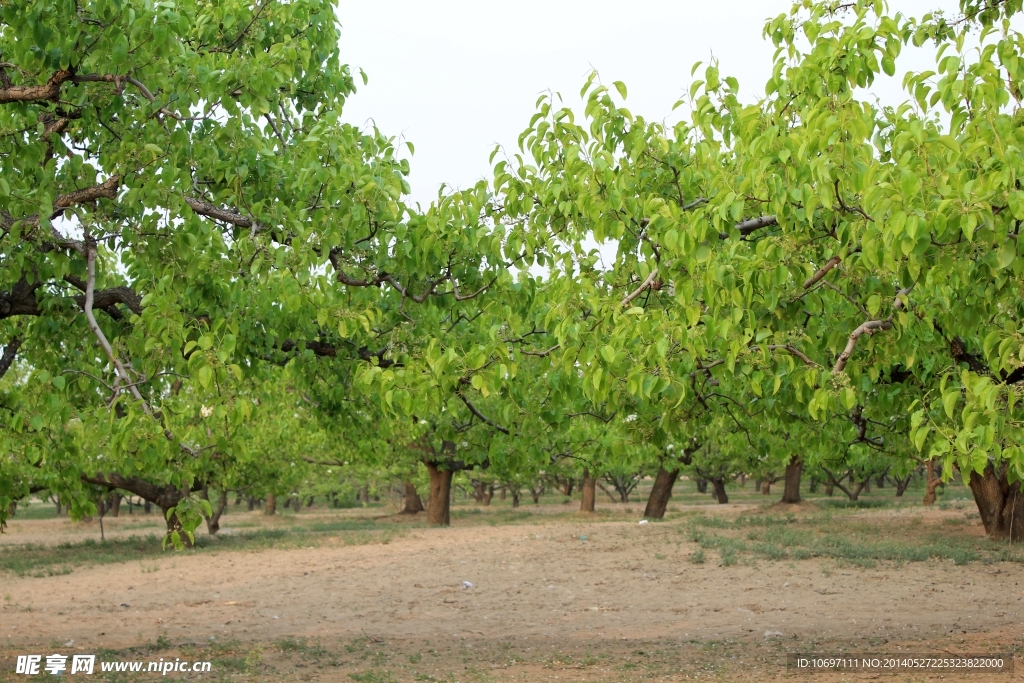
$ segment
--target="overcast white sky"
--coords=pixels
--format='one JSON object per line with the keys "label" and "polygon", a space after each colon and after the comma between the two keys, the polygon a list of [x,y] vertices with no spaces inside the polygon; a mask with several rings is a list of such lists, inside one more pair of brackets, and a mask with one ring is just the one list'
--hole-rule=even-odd
{"label": "overcast white sky", "polygon": [[[372,119],[384,133],[412,141],[417,151],[412,158],[412,200],[427,204],[434,198],[441,183],[462,188],[490,175],[489,154],[497,143],[516,150],[518,135],[526,128],[539,94],[549,90],[561,93],[567,105],[578,106],[580,89],[592,67],[597,69],[604,84],[622,80],[628,85],[627,108],[652,120],[670,118],[671,108],[691,83],[690,69],[697,60],[719,59],[722,74],[739,78],[741,98],[752,101],[762,95],[775,48],[760,37],[765,19],[788,11],[791,0],[630,0],[522,0],[501,3],[478,0],[393,0],[386,2],[339,0],[342,59],[368,73],[369,81],[346,106],[346,120],[361,125]],[[957,0],[891,0],[891,9],[919,15],[934,8],[956,9]],[[901,59],[896,79],[877,88],[886,101],[898,98],[901,75],[912,63]],[[913,60],[915,70],[929,67],[921,55]]]}

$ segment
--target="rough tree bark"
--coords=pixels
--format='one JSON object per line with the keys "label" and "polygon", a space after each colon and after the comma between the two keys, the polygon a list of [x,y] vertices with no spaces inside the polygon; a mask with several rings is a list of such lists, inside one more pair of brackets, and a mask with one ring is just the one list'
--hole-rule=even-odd
{"label": "rough tree bark", "polygon": [[707,484],[708,484],[707,480],[698,477],[696,480],[696,487],[698,492],[703,494],[707,493]]}
{"label": "rough tree bark", "polygon": [[121,502],[121,495],[117,491],[113,491],[110,495],[109,513],[111,517],[119,517]]}
{"label": "rough tree bark", "polygon": [[430,482],[429,487],[429,494],[427,516],[429,524],[446,526],[450,525],[450,501],[453,473],[452,469],[442,469],[439,464],[431,461],[424,461],[429,473]]}
{"label": "rough tree bark", "polygon": [[761,495],[770,495],[770,491],[772,482],[769,480],[763,480],[761,487]]}
{"label": "rough tree bark", "polygon": [[942,484],[942,480],[935,470],[935,463],[930,461],[925,463],[926,483],[925,496],[924,494],[923,505],[930,506],[934,504],[936,500],[936,490]]}
{"label": "rough tree bark", "polygon": [[679,476],[679,469],[666,470],[662,465],[657,474],[643,516],[648,519],[663,519],[671,496],[673,487]]}
{"label": "rough tree bark", "polygon": [[725,482],[724,478],[713,478],[711,481],[715,498],[719,504],[728,504],[728,496],[725,487]]}
{"label": "rough tree bark", "polygon": [[781,502],[786,503],[798,503],[801,501],[800,494],[800,486],[803,462],[801,456],[792,455],[787,465],[784,480],[784,490]]}
{"label": "rough tree bark", "polygon": [[969,485],[973,493],[987,536],[994,540],[1008,539],[1012,542],[1024,541],[1024,491],[1019,483],[1010,484],[1005,466],[998,474],[990,461],[981,475],[973,471],[970,474]]}
{"label": "rough tree bark", "polygon": [[583,470],[583,479],[581,487],[582,494],[580,512],[591,513],[595,511],[597,479],[591,475],[588,468]]}
{"label": "rough tree bark", "polygon": [[404,484],[404,507],[400,514],[416,514],[425,510],[414,483],[406,481]]}
{"label": "rough tree bark", "polygon": [[263,514],[267,516],[272,516],[276,514],[276,496],[272,493],[267,493],[266,500]]}

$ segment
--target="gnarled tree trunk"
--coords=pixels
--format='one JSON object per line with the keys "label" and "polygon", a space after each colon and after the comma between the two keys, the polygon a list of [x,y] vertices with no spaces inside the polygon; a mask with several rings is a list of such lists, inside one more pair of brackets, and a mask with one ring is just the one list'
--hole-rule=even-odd
{"label": "gnarled tree trunk", "polygon": [[[228,506],[228,491],[222,490],[217,501],[215,506],[212,506],[212,516],[204,516],[209,534],[214,536],[219,530],[219,521]],[[204,487],[202,494],[203,498],[209,501],[209,494],[208,487]]]}
{"label": "gnarled tree trunk", "polygon": [[925,463],[926,483],[926,488],[923,501],[923,505],[930,506],[934,504],[936,500],[936,490],[942,484],[942,480],[935,470],[935,463],[930,461]]}
{"label": "gnarled tree trunk", "polygon": [[1005,467],[998,474],[990,462],[981,475],[971,471],[969,485],[973,493],[987,536],[994,540],[1008,539],[1013,542],[1024,540],[1024,491],[1019,483],[1010,484]]}
{"label": "gnarled tree trunk", "polygon": [[784,490],[781,502],[786,503],[798,503],[801,501],[800,494],[800,486],[803,462],[801,456],[792,455],[786,468],[784,481],[785,483]]}
{"label": "gnarled tree trunk", "polygon": [[596,477],[591,476],[589,469],[584,469],[581,489],[582,493],[581,506],[580,508],[581,512],[595,512],[596,490],[597,482]]}
{"label": "gnarled tree trunk", "polygon": [[400,514],[416,514],[423,511],[424,507],[414,483],[406,481],[404,484],[404,507]]}
{"label": "gnarled tree trunk", "polygon": [[770,495],[770,491],[772,482],[766,479],[762,481],[761,490],[761,495]]}
{"label": "gnarled tree trunk", "polygon": [[725,479],[719,477],[711,480],[713,487],[713,494],[719,504],[724,504],[728,503],[728,496],[725,487]]}
{"label": "gnarled tree trunk", "polygon": [[426,460],[425,464],[428,470],[430,479],[427,515],[429,524],[446,526],[450,525],[450,508],[451,486],[453,475],[453,470],[440,468],[438,464]]}
{"label": "gnarled tree trunk", "polygon": [[659,470],[654,481],[644,513],[644,517],[648,519],[662,519],[666,512],[668,503],[671,497],[673,487],[679,476],[679,469],[667,470],[662,466]]}
{"label": "gnarled tree trunk", "polygon": [[189,488],[178,489],[170,485],[159,486],[137,477],[127,478],[117,473],[106,473],[100,472],[93,476],[80,475],[80,479],[86,483],[106,487],[109,491],[122,490],[138,495],[146,501],[147,512],[152,504],[157,505],[163,513],[169,534],[173,531],[179,531],[181,542],[187,546],[192,546],[191,542],[184,533],[179,519],[173,513],[168,520],[167,513],[177,506],[179,502],[190,495]]}
{"label": "gnarled tree trunk", "polygon": [[896,488],[896,497],[902,497],[905,491],[906,491],[913,479],[913,474],[912,472],[901,478],[895,476],[891,479]]}

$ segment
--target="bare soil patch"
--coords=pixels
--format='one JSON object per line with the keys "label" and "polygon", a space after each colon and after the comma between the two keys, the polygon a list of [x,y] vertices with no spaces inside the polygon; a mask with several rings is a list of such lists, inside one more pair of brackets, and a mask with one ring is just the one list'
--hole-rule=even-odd
{"label": "bare soil patch", "polygon": [[[502,681],[765,680],[790,677],[801,680],[869,680],[874,674],[800,675],[784,668],[787,652],[910,653],[918,654],[1024,652],[1024,566],[1017,562],[876,562],[871,568],[824,558],[767,560],[751,554],[728,566],[711,550],[702,564],[693,564],[692,516],[655,524],[568,517],[555,512],[515,524],[492,526],[466,516],[449,529],[407,528],[386,543],[349,544],[328,533],[313,547],[264,548],[209,553],[169,552],[154,558],[75,567],[69,574],[37,577],[0,573],[0,680],[13,679],[13,656],[22,653],[105,653],[109,659],[212,658],[215,670],[203,680],[442,681]],[[965,519],[964,511],[914,510],[849,511],[843,521],[975,536],[977,523],[945,522]],[[74,540],[66,521],[16,521],[0,547],[0,553],[19,552],[18,544]],[[964,680],[1024,680],[1024,662],[1014,674],[971,674]],[[227,519],[254,526],[288,524],[251,515],[235,515]],[[706,509],[728,521],[751,506]],[[941,680],[924,674],[881,674],[893,680]],[[155,674],[143,674],[114,680],[151,680]]]}

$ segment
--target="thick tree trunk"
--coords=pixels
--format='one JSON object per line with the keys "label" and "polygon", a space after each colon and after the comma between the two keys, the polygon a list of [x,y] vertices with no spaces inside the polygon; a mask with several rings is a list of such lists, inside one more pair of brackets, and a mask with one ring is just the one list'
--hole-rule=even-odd
{"label": "thick tree trunk", "polygon": [[724,478],[716,478],[711,480],[713,487],[714,496],[719,504],[728,504],[728,496],[726,491]]}
{"label": "thick tree trunk", "polygon": [[829,482],[825,486],[825,491],[826,495],[830,497],[834,495],[834,487],[833,483]]}
{"label": "thick tree trunk", "polygon": [[121,501],[121,496],[116,490],[110,494],[109,512],[111,517],[119,517]]}
{"label": "thick tree trunk", "polygon": [[811,478],[809,482],[809,486],[808,487],[809,493],[817,493],[820,484],[819,480],[815,478]]}
{"label": "thick tree trunk", "polygon": [[427,514],[429,524],[443,526],[450,526],[450,503],[453,472],[449,470],[440,469],[437,465],[428,461],[425,464],[428,470],[430,479],[429,488],[429,496]]}
{"label": "thick tree trunk", "polygon": [[663,519],[666,512],[668,503],[671,497],[673,487],[679,475],[679,469],[667,470],[662,465],[657,473],[643,516],[648,519]]}
{"label": "thick tree trunk", "polygon": [[414,484],[408,481],[404,483],[404,507],[400,514],[416,514],[424,510],[422,502]]}
{"label": "thick tree trunk", "polygon": [[566,478],[565,482],[560,482],[561,490],[564,496],[571,496],[574,488],[575,482],[572,478]]}
{"label": "thick tree trunk", "polygon": [[512,507],[517,509],[520,505],[520,501],[521,497],[519,489],[516,489],[511,492],[512,496]]}
{"label": "thick tree trunk", "polygon": [[1024,491],[1019,483],[1010,484],[1005,469],[998,476],[990,462],[981,475],[971,471],[969,485],[973,493],[987,536],[994,540],[1008,539],[1012,542],[1024,541]]}
{"label": "thick tree trunk", "polygon": [[696,482],[696,487],[698,492],[703,494],[707,494],[707,489],[708,481],[705,479],[697,477]]}
{"label": "thick tree trunk", "polygon": [[149,500],[145,500],[143,507],[144,509],[144,513],[146,514],[150,514],[152,510],[152,504]]}
{"label": "thick tree trunk", "polygon": [[484,483],[478,480],[472,480],[472,487],[473,491],[472,496],[477,503],[482,503],[485,494],[483,489],[485,488]]}
{"label": "thick tree trunk", "polygon": [[803,462],[801,456],[793,455],[787,465],[785,473],[785,483],[784,490],[781,502],[786,503],[798,503],[801,501],[800,492],[800,487]]}
{"label": "thick tree trunk", "polygon": [[500,491],[499,496],[500,500],[505,500],[506,498],[506,489],[504,486],[500,487]]}
{"label": "thick tree trunk", "polygon": [[266,500],[263,514],[267,516],[272,516],[276,514],[276,496],[272,493],[267,493]]}
{"label": "thick tree trunk", "polygon": [[486,487],[484,493],[482,503],[485,506],[489,506],[493,497],[494,493],[494,487],[493,482]]}
{"label": "thick tree trunk", "polygon": [[249,496],[247,499],[247,508],[249,512],[254,511],[256,504],[255,497]]}
{"label": "thick tree trunk", "polygon": [[761,495],[770,495],[771,483],[773,483],[769,480],[763,480],[761,487]]}
{"label": "thick tree trunk", "polygon": [[580,512],[586,512],[591,513],[595,511],[597,479],[590,475],[589,469],[584,469],[583,476],[583,481],[581,487],[582,495]]}
{"label": "thick tree trunk", "polygon": [[941,478],[935,471],[934,463],[930,461],[925,463],[926,483],[926,488],[923,501],[923,505],[930,506],[934,504],[936,500],[936,490],[942,482]]}

